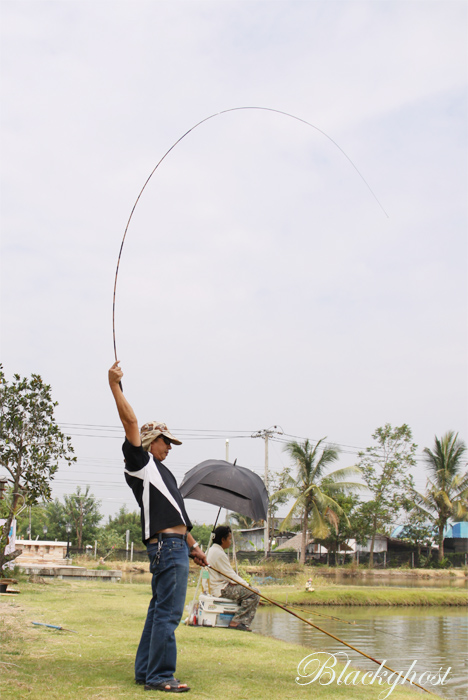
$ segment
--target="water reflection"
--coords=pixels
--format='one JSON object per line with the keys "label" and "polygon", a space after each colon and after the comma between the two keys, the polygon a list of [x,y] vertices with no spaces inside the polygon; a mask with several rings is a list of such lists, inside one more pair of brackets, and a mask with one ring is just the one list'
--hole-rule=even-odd
{"label": "water reflection", "polygon": [[[444,686],[431,687],[423,683],[430,690],[453,700],[468,697],[468,669],[467,660],[468,638],[468,621],[465,610],[445,608],[390,609],[351,607],[336,607],[328,606],[317,611],[340,618],[344,621],[329,620],[311,615],[310,620],[315,624],[382,662],[385,658],[390,667],[397,671],[405,673],[416,659],[417,664],[414,668],[419,675],[425,671],[437,674],[442,666],[443,673],[451,666],[451,671]],[[377,667],[374,663],[336,641],[277,608],[260,607],[251,627],[256,632],[307,647],[335,654],[346,652],[354,666],[361,669],[375,671]],[[342,655],[337,658],[346,663],[346,657]],[[351,626],[345,622],[356,622]],[[309,616],[301,612],[304,617]]]}

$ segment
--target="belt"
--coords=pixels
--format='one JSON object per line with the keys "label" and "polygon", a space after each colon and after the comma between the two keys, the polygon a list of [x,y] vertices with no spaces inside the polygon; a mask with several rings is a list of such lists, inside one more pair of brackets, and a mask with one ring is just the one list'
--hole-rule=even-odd
{"label": "belt", "polygon": [[150,538],[149,543],[156,543],[164,539],[173,538],[181,539],[185,541],[187,540],[187,533],[181,534],[181,533],[160,532],[155,537]]}

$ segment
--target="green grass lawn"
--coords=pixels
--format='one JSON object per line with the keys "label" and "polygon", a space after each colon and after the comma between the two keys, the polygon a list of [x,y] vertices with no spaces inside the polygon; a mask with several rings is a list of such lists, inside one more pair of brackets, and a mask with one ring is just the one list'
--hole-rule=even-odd
{"label": "green grass lawn", "polygon": [[390,586],[361,586],[326,584],[316,586],[314,592],[306,592],[303,588],[296,586],[270,586],[262,588],[262,592],[268,597],[283,604],[310,605],[319,606],[326,605],[399,606],[468,606],[468,593],[467,589],[443,588],[394,588]]}
{"label": "green grass lawn", "polygon": [[[0,646],[1,700],[82,700],[110,700],[148,697],[148,693],[133,683],[133,662],[150,595],[149,586],[138,584],[110,584],[95,582],[68,583],[58,581],[42,584],[20,583],[21,594],[15,597],[0,597]],[[383,687],[356,685],[320,685],[316,683],[300,687],[295,681],[299,662],[314,650],[251,634],[227,630],[180,626],[177,632],[178,646],[177,676],[192,687],[189,697],[207,700],[296,700],[309,697],[315,700],[377,699]],[[396,688],[389,697],[399,699],[416,697],[421,694],[405,686]],[[32,626],[32,620],[75,629],[79,634]]]}

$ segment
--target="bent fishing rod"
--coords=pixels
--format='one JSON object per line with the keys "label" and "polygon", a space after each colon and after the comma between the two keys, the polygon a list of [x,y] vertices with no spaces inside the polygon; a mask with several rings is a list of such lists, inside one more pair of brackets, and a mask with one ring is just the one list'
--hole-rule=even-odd
{"label": "bent fishing rod", "polygon": [[[403,678],[402,673],[398,672],[364,652],[351,645],[328,631],[321,628],[282,604],[264,595],[264,594],[237,580],[232,578],[223,572],[208,564],[206,568],[213,570],[236,585],[240,585],[254,594],[259,596],[271,604],[282,609],[312,627],[337,641],[382,667]],[[419,688],[429,694],[436,695],[415,682],[410,681],[411,684]]]}
{"label": "bent fishing rod", "polygon": [[158,162],[151,172],[140,191],[132,208],[123,236],[118,257],[114,284],[113,299],[113,312],[112,316],[113,332],[113,340],[115,360],[117,361],[117,355],[115,325],[115,314],[117,282],[121,257],[128,230],[134,213],[140,199],[149,182],[156,171],[165,159],[178,144],[192,132],[203,124],[215,118],[228,113],[253,110],[274,113],[293,119],[315,130],[329,140],[342,154],[348,161],[361,179],[384,214],[388,219],[388,214],[366,180],[352,160],[334,139],[330,137],[327,133],[312,123],[285,111],[266,107],[250,106],[243,106],[241,107],[229,108],[213,114],[203,119],[190,128],[181,136],[176,141],[165,153]]}

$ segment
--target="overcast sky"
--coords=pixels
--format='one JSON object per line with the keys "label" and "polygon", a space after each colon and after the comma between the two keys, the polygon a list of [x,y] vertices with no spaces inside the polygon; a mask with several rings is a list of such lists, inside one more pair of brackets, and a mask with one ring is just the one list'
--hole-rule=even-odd
{"label": "overcast sky", "polygon": [[[316,127],[267,110],[236,110],[211,118],[183,139],[157,169],[138,204],[124,244],[117,289],[116,314],[117,353],[124,371],[124,391],[141,421],[164,420],[183,441],[166,462],[180,481],[187,470],[205,458],[225,458],[225,439],[229,438],[229,458],[263,475],[264,441],[250,438],[251,433],[278,424],[286,436],[270,443],[270,467],[275,472],[290,463],[282,448],[290,437],[328,440],[343,447],[339,467],[355,464],[357,451],[370,445],[377,426],[409,424],[418,447],[417,486],[425,488],[422,449],[451,428],[467,441],[467,5],[466,1],[259,1],[1,1],[1,226],[2,242],[1,357],[6,375],[39,373],[53,388],[58,420],[72,437],[79,463],[61,467],[53,485],[58,498],[88,483],[106,515],[137,506],[122,476],[122,433],[106,379],[113,358],[112,297],[117,258],[127,221],[140,189],[161,157],[187,130],[210,115],[238,107],[261,107],[291,113]],[[188,500],[188,510],[193,520],[212,523],[216,508]]]}

